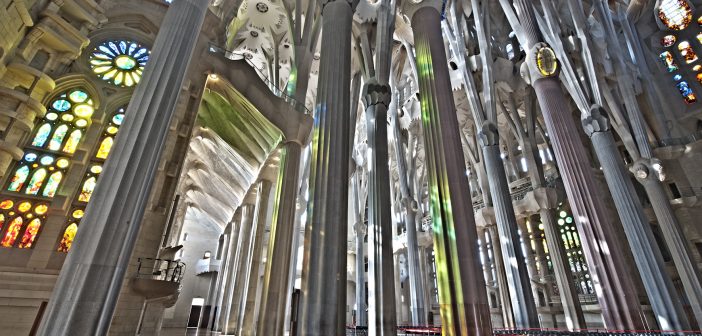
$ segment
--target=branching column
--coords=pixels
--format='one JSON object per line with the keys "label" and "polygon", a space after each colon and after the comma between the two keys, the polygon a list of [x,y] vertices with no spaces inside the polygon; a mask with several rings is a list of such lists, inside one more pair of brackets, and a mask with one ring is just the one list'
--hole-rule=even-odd
{"label": "branching column", "polygon": [[[578,228],[591,275],[597,293],[606,328],[638,330],[645,327],[643,315],[631,276],[628,272],[624,256],[611,223],[604,212],[605,208],[596,186],[592,170],[588,161],[582,159],[587,157],[584,146],[572,133],[577,129],[556,74],[553,57],[548,57],[554,52],[542,42],[534,14],[531,0],[513,0],[527,43],[524,47],[527,51],[527,61],[530,79],[537,95],[547,129],[565,186],[566,191],[578,224]],[[537,53],[541,53],[542,58],[539,66],[536,59]]]}
{"label": "branching column", "polygon": [[126,112],[127,117],[118,135],[112,152],[82,220],[83,225],[75,238],[72,248],[64,263],[38,333],[40,335],[103,335],[107,333],[139,231],[166,137],[187,70],[207,11],[209,0],[179,0],[171,4],[159,31],[141,82],[136,88]]}
{"label": "branching column", "polygon": [[602,166],[604,174],[631,248],[635,262],[642,276],[643,283],[653,310],[661,330],[687,330],[689,325],[677,293],[666,270],[661,254],[631,180],[622,160],[611,132],[609,121],[604,110],[600,107],[595,106],[591,111],[590,116],[582,121],[586,133],[590,136],[596,153]]}
{"label": "branching column", "polygon": [[348,220],[347,215],[348,210],[349,148],[351,139],[350,126],[351,37],[353,8],[357,2],[351,3],[344,0],[322,2],[322,24],[321,55],[314,129],[310,181],[311,185],[309,198],[302,280],[302,299],[298,330],[300,335],[327,335],[344,334],[345,327],[347,272],[346,268]]}
{"label": "branching column", "polygon": [[425,1],[410,15],[414,34],[418,70],[422,119],[426,153],[426,164],[428,172],[430,205],[433,227],[442,320],[443,335],[492,335],[490,313],[478,253],[476,228],[471,205],[471,200],[456,112],[449,76],[441,28],[441,3],[437,1]]}

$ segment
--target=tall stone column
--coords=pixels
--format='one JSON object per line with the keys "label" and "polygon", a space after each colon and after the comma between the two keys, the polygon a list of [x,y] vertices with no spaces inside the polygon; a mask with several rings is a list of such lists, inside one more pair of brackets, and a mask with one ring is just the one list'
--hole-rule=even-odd
{"label": "tall stone column", "polygon": [[[478,240],[480,241],[480,245],[479,252],[481,256],[483,269],[483,273],[486,283],[486,288],[492,288],[495,281],[493,277],[492,268],[493,267],[488,250],[488,245],[489,243],[486,239],[486,231],[485,227],[478,227],[477,231],[478,235]],[[488,289],[488,294],[490,292]]]}
{"label": "tall stone column", "polygon": [[[524,262],[528,271],[531,282],[541,282],[541,281],[536,264],[535,253],[531,246],[531,240],[529,236],[529,230],[527,226],[527,218],[520,218],[517,219],[520,231],[520,239],[523,244],[524,254]],[[536,306],[542,306],[539,302],[539,291],[538,286],[531,284],[532,295]]]}
{"label": "tall stone column", "polygon": [[556,190],[552,188],[538,188],[534,192],[539,200],[539,216],[544,228],[544,233],[550,257],[554,272],[555,281],[559,291],[559,295],[565,318],[567,329],[572,330],[582,329],[586,328],[586,323],[575,285],[570,265],[567,257],[567,253],[563,244],[559,227],[556,220],[555,210],[558,205]]}
{"label": "tall stone column", "polygon": [[179,0],[171,4],[155,41],[150,59],[140,83],[135,90],[126,112],[127,117],[118,135],[109,160],[105,165],[101,180],[94,193],[83,217],[83,226],[77,235],[61,271],[38,333],[42,335],[102,335],[107,333],[139,231],[164,144],[165,139],[182,85],[208,8],[209,0]]}
{"label": "tall stone column", "polygon": [[264,244],[264,233],[268,223],[268,207],[272,186],[272,176],[264,176],[260,181],[257,189],[256,214],[254,221],[253,236],[250,246],[250,256],[248,265],[244,265],[248,268],[248,274],[245,280],[243,295],[241,301],[241,309],[239,313],[238,334],[247,336],[256,334],[256,326],[255,324],[257,295],[258,291],[260,267],[262,263],[262,256]]}
{"label": "tall stone column", "polygon": [[503,322],[503,327],[508,328],[514,328],[516,327],[513,314],[512,303],[510,296],[508,281],[505,274],[504,258],[502,256],[502,250],[500,242],[498,230],[496,224],[492,224],[487,227],[489,233],[492,250],[493,261],[495,268],[496,278],[500,296],[500,304],[502,312]]}
{"label": "tall stone column", "polygon": [[228,300],[228,304],[223,310],[225,322],[222,329],[224,335],[235,334],[238,330],[238,319],[240,310],[242,306],[241,301],[246,285],[246,278],[248,275],[250,260],[249,261],[251,242],[253,240],[254,228],[254,220],[256,209],[255,198],[251,191],[241,206],[242,212],[241,228],[239,234],[233,266],[235,269],[232,278],[231,287]]}
{"label": "tall stone column", "polygon": [[368,328],[372,329],[371,334],[380,335],[389,335],[396,334],[397,319],[395,314],[393,249],[392,244],[393,239],[391,214],[390,187],[387,123],[387,112],[391,97],[391,91],[389,85],[381,85],[374,81],[370,81],[364,88],[365,93],[367,142],[369,146],[368,165],[368,220],[369,278],[368,295],[369,301]]}
{"label": "tall stone column", "polygon": [[367,228],[365,224],[361,223],[357,223],[355,226],[356,236],[356,301],[356,326],[366,326],[368,322],[366,308],[366,291],[365,268],[365,256],[364,247],[365,243],[364,239],[367,232]]}
{"label": "tall stone column", "polygon": [[217,307],[217,311],[214,320],[213,331],[222,331],[222,328],[225,323],[225,314],[223,313],[229,305],[228,298],[230,297],[229,293],[231,288],[231,284],[235,269],[234,262],[236,251],[236,245],[238,242],[238,236],[241,225],[241,206],[236,211],[232,219],[230,226],[230,232],[227,237],[225,255],[222,266],[220,271],[222,275],[219,280],[218,288]]}
{"label": "tall stone column", "polygon": [[538,328],[539,322],[534,300],[531,290],[531,284],[526,264],[522,262],[524,258],[519,241],[518,227],[503,162],[500,155],[498,130],[496,125],[490,122],[485,122],[479,135],[485,164],[497,227],[504,269],[511,301],[515,327],[520,328]]}
{"label": "tall stone column", "polygon": [[[557,76],[557,63],[554,57],[555,53],[542,41],[534,14],[532,0],[513,0],[527,42],[524,49],[527,50],[527,67],[529,79],[535,90],[553,149],[576,220],[579,220],[578,230],[601,308],[606,328],[637,330],[645,328],[644,315],[640,306],[637,293],[626,264],[624,255],[611,222],[604,212],[605,207],[598,193],[592,170],[588,161],[582,159],[587,157],[584,146],[572,132],[577,129]],[[542,58],[539,66],[536,59],[539,54]]]}
{"label": "tall stone column", "polygon": [[347,273],[346,264],[348,220],[347,215],[348,208],[349,149],[351,139],[350,120],[351,39],[352,15],[357,1],[322,1],[322,26],[321,56],[317,97],[310,178],[311,185],[309,199],[301,291],[302,295],[299,317],[298,335],[331,335],[344,333],[345,327]]}
{"label": "tall stone column", "polygon": [[430,207],[432,216],[442,323],[443,335],[492,335],[490,313],[478,253],[476,228],[471,205],[471,200],[456,112],[450,81],[444,44],[441,29],[441,1],[426,0],[412,8],[410,13],[416,48],[419,87],[429,186]]}
{"label": "tall stone column", "polygon": [[295,265],[291,264],[294,236],[298,234],[296,227],[296,211],[298,191],[300,184],[300,166],[302,146],[299,142],[289,141],[283,145],[275,201],[274,217],[271,226],[261,296],[261,301],[257,332],[261,335],[282,335],[286,324],[285,315],[286,303],[290,294],[288,290],[290,275],[294,270]]}
{"label": "tall stone column", "polygon": [[586,132],[591,139],[602,168],[629,243],[651,305],[661,330],[687,330],[689,325],[677,293],[667,272],[661,254],[631,180],[622,160],[611,132],[609,121],[604,110],[598,106],[593,106],[589,117],[583,120],[583,126]]}

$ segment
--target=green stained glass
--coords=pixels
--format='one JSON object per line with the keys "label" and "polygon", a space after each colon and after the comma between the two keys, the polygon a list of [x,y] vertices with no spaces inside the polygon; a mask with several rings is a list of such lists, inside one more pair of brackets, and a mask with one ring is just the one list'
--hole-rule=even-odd
{"label": "green stained glass", "polygon": [[112,122],[117,125],[121,125],[122,123],[124,118],[124,114],[117,114],[112,118]]}
{"label": "green stained glass", "polygon": [[46,186],[42,194],[45,197],[54,197],[55,194],[57,190],[62,179],[63,175],[61,172],[54,172],[49,178],[46,184]]}
{"label": "green stained glass", "polygon": [[32,142],[32,146],[41,147],[43,147],[52,131],[52,128],[50,124],[43,124],[39,129],[33,141]]}
{"label": "green stained glass", "polygon": [[49,143],[48,147],[50,150],[57,151],[60,149],[64,139],[68,131],[68,126],[66,125],[62,125],[57,128],[52,137]]}
{"label": "green stained glass", "polygon": [[77,90],[70,93],[69,98],[72,101],[76,103],[81,103],[85,102],[88,98],[88,94],[83,91],[79,90]]}
{"label": "green stained glass", "polygon": [[40,163],[45,166],[50,165],[54,162],[54,158],[50,156],[45,156],[40,159]]}
{"label": "green stained glass", "polygon": [[26,181],[28,177],[30,170],[28,166],[23,166],[18,169],[17,170],[11,180],[10,184],[8,188],[9,191],[14,191],[16,192],[20,190]]}
{"label": "green stained glass", "polygon": [[137,63],[135,59],[131,57],[126,55],[122,55],[115,58],[115,65],[119,68],[123,70],[131,70],[137,66]]}

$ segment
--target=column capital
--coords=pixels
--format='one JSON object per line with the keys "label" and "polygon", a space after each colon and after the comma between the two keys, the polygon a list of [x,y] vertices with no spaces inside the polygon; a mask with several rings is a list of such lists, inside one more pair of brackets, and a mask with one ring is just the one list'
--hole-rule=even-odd
{"label": "column capital", "polygon": [[642,183],[653,180],[657,179],[660,181],[664,181],[666,177],[662,163],[659,159],[655,158],[648,159],[646,158],[641,158],[635,162],[629,170],[635,175],[636,179]]}
{"label": "column capital", "polygon": [[520,70],[522,76],[526,82],[530,84],[539,79],[546,78],[557,77],[560,70],[559,67],[559,62],[554,50],[546,43],[540,42],[532,46],[526,54],[526,60],[523,64]]}
{"label": "column capital", "polygon": [[403,14],[404,14],[412,21],[414,14],[418,12],[420,9],[427,8],[433,8],[437,10],[441,15],[443,12],[443,1],[437,0],[408,0],[403,2],[401,10]]}
{"label": "column capital", "polygon": [[591,138],[595,133],[602,132],[608,132],[610,129],[610,124],[608,116],[606,110],[601,106],[597,105],[593,105],[590,109],[590,115],[586,118],[581,121],[584,129],[587,135]]}
{"label": "column capital", "polygon": [[496,219],[495,215],[494,208],[490,207],[485,207],[480,209],[475,212],[475,218],[476,226],[485,228],[496,225]]}
{"label": "column capital", "polygon": [[344,2],[348,3],[352,10],[356,10],[355,9],[359,2],[359,0],[321,0],[320,3],[322,9],[322,13],[323,11],[325,6],[328,4],[336,2]]}
{"label": "column capital", "polygon": [[480,132],[478,133],[478,137],[480,142],[483,147],[493,146],[497,146],[499,143],[499,132],[498,128],[494,123],[489,121],[485,121],[482,126]]}
{"label": "column capital", "polygon": [[363,91],[364,95],[363,100],[366,108],[376,105],[381,104],[387,108],[389,105],[392,98],[392,93],[391,89],[389,85],[381,84],[374,78],[365,83]]}

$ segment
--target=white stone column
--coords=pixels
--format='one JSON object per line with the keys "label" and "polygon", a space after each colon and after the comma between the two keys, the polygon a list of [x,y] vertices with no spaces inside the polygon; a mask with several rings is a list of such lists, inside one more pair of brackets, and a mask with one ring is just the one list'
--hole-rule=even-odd
{"label": "white stone column", "polygon": [[254,197],[247,197],[241,206],[242,212],[241,228],[239,234],[236,249],[236,255],[233,266],[236,268],[233,273],[229,300],[229,305],[225,306],[224,323],[222,330],[224,335],[233,335],[238,331],[239,313],[242,307],[242,297],[246,287],[246,278],[248,275],[250,261],[251,243],[253,239],[254,229],[254,220],[256,208]]}
{"label": "white stone column", "polygon": [[125,124],[121,128],[99,183],[86,210],[82,225],[61,271],[38,333],[40,335],[102,335],[107,333],[138,234],[171,120],[176,104],[207,11],[209,0],[176,0],[169,8],[152,49],[151,59],[147,65],[141,82],[137,87],[127,108]]}

